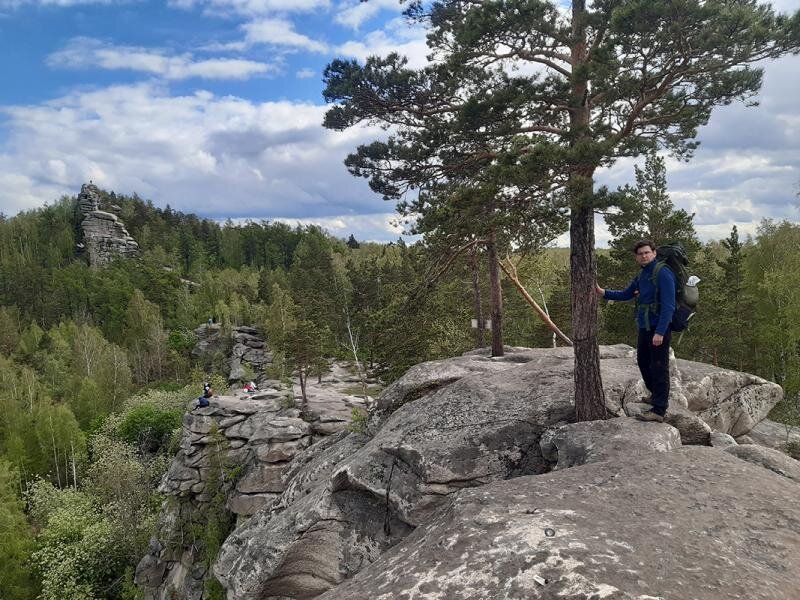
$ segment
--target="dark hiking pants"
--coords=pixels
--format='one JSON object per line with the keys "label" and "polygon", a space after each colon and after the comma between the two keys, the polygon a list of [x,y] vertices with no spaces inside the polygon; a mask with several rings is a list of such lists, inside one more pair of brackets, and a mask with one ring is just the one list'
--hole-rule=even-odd
{"label": "dark hiking pants", "polygon": [[637,349],[637,362],[645,385],[652,395],[652,410],[659,415],[665,415],[667,410],[670,387],[669,366],[669,353],[671,337],[671,331],[668,329],[660,346],[653,346],[652,341],[655,330],[639,329]]}

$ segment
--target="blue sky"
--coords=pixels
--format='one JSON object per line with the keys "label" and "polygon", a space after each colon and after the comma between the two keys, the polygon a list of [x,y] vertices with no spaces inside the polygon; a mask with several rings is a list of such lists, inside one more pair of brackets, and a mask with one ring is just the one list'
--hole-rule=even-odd
{"label": "blue sky", "polygon": [[[324,130],[321,74],[326,64],[335,57],[357,58],[399,50],[416,66],[425,62],[424,30],[411,28],[402,18],[398,0],[177,0],[170,1],[62,0],[0,0],[0,210],[9,216],[74,193],[89,179],[108,190],[150,198],[155,203],[217,219],[275,219],[323,225],[336,235],[378,240],[396,239],[399,229],[391,224],[394,209],[345,171],[342,160],[356,145],[379,134],[374,128],[337,133]],[[800,161],[800,57],[789,57],[768,65],[759,108],[732,106],[718,110],[700,134],[703,145],[691,164],[668,162],[670,190],[676,205],[695,212],[699,232],[705,239],[725,236],[735,222],[743,232],[752,232],[761,217],[798,220],[797,198]],[[603,182],[616,185],[633,180],[633,162],[624,160],[600,176]],[[779,0],[773,3],[780,10],[800,10],[800,0]],[[607,234],[599,223],[598,242],[602,245]]]}

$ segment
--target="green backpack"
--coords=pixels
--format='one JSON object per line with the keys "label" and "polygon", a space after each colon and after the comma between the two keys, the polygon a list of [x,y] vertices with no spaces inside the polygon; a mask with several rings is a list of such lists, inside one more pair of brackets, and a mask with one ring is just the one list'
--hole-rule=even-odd
{"label": "green backpack", "polygon": [[687,268],[688,260],[683,246],[678,242],[659,246],[656,251],[656,263],[650,278],[656,290],[656,301],[654,305],[640,305],[640,308],[657,313],[659,312],[658,291],[657,279],[660,271],[664,266],[668,267],[675,276],[676,284],[676,306],[671,322],[671,331],[681,332],[687,329],[691,318],[695,315],[695,309],[699,301],[699,291],[696,284],[699,282],[699,278],[689,276]]}

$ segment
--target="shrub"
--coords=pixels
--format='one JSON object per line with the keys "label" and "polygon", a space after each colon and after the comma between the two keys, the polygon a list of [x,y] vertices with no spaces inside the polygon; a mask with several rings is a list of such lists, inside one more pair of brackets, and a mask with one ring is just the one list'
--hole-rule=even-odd
{"label": "shrub", "polygon": [[147,402],[133,407],[125,412],[118,427],[118,434],[122,440],[136,445],[141,449],[148,452],[156,452],[170,440],[173,431],[180,426],[183,411],[170,407],[161,407]]}
{"label": "shrub", "polygon": [[351,422],[348,427],[349,431],[359,434],[366,433],[367,429],[368,416],[367,412],[357,407],[353,407],[351,414]]}
{"label": "shrub", "polygon": [[784,452],[796,460],[800,460],[800,441],[790,441],[785,444],[783,448]]}

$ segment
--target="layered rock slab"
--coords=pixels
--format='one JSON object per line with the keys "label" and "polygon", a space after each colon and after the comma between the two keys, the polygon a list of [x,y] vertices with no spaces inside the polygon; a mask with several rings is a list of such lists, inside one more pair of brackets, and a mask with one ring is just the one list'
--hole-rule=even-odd
{"label": "layered rock slab", "polygon": [[81,219],[81,226],[83,245],[91,267],[96,268],[106,266],[117,257],[130,258],[138,256],[140,252],[138,244],[128,232],[123,223],[114,213],[99,210],[100,204],[100,191],[96,186],[90,183],[82,186],[78,199],[77,206]]}
{"label": "layered rock slab", "polygon": [[[572,349],[513,349],[503,359],[492,359],[477,353],[415,366],[382,394],[368,426],[373,437],[354,443],[347,435],[310,460],[314,472],[306,478],[304,468],[293,469],[286,482],[291,493],[238,528],[224,545],[214,573],[234,597],[244,600],[276,596],[307,598],[347,580],[416,528],[425,525],[461,488],[482,486],[504,479],[549,471],[551,463],[543,457],[539,442],[543,432],[554,425],[574,420]],[[598,460],[637,461],[640,454],[679,447],[682,439],[708,444],[710,427],[688,410],[681,373],[673,360],[673,374],[681,400],[674,406],[683,416],[680,434],[668,425],[642,424],[619,418],[619,440],[596,438],[584,446],[582,457],[565,459],[568,466]],[[623,408],[640,398],[641,385],[632,347],[621,345],[601,348],[601,368],[609,413],[625,414]],[[308,553],[305,549],[318,547],[317,529],[325,530],[325,552]],[[383,526],[371,531],[360,524],[383,522]],[[725,399],[711,394],[712,401]]]}
{"label": "layered rock slab", "polygon": [[[277,499],[285,489],[283,478],[292,458],[310,445],[312,436],[310,426],[300,418],[298,409],[283,409],[277,398],[265,396],[214,396],[209,407],[195,409],[184,415],[179,449],[158,489],[167,496],[159,521],[157,535],[151,541],[148,554],[139,562],[134,579],[142,589],[145,600],[180,598],[184,600],[202,600],[208,569],[202,558],[204,552],[196,538],[212,511],[225,511],[213,517],[223,522],[249,516]],[[223,498],[224,507],[211,508]]]}
{"label": "layered rock slab", "polygon": [[503,599],[561,598],[565,599],[610,598],[621,600],[796,600],[800,559],[800,505],[786,500],[800,493],[798,484],[711,447],[686,447],[671,452],[641,456],[636,461],[595,463],[533,477],[522,477],[460,492],[426,527],[417,530],[353,578],[320,597],[325,600],[383,600],[492,598]]}
{"label": "layered rock slab", "polygon": [[307,453],[316,455],[307,461],[302,454],[296,459],[308,464],[287,480],[289,498],[283,497],[275,508],[261,511],[234,532],[224,544],[213,573],[236,599],[251,600],[272,597],[311,598],[352,576],[430,518],[458,490],[527,473],[542,473],[550,468],[539,452],[538,439],[548,425],[572,418],[572,374],[566,366],[525,365],[495,373],[481,369],[416,400],[401,402],[374,437],[347,435],[320,453],[312,447]]}

